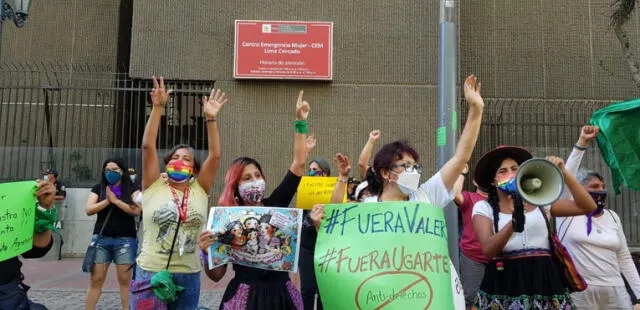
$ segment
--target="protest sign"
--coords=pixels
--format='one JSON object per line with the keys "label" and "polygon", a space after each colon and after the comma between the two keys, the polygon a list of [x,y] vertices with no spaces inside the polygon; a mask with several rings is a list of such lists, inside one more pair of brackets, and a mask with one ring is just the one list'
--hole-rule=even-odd
{"label": "protest sign", "polygon": [[[303,176],[297,190],[296,207],[301,209],[310,210],[316,204],[323,204],[330,203],[332,194],[338,181],[338,177],[325,177]],[[346,190],[343,198],[343,202],[346,201]]]}
{"label": "protest sign", "polygon": [[0,261],[19,255],[31,249],[33,244],[33,240],[35,220],[36,198],[34,194],[35,192],[36,183],[32,181],[27,181],[23,182],[5,183],[0,184]]}
{"label": "protest sign", "polygon": [[448,253],[446,224],[442,210],[434,206],[416,202],[387,202],[381,203],[325,204],[325,217],[318,233],[314,258],[315,272],[323,304],[326,309],[453,309],[452,278],[455,274]]}
{"label": "protest sign", "polygon": [[297,272],[300,234],[302,222],[302,211],[294,208],[248,207],[215,207],[210,210],[207,229],[219,234],[218,240],[209,248],[209,265],[211,269],[229,262],[246,266],[263,269],[280,271]]}

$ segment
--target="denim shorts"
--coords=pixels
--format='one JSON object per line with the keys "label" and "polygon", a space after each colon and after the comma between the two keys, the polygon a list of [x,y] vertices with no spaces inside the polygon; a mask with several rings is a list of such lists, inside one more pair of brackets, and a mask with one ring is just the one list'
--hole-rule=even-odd
{"label": "denim shorts", "polygon": [[[200,293],[200,272],[195,273],[173,273],[172,275],[175,284],[184,287],[184,290],[178,293],[178,299],[174,302],[167,305],[167,309],[189,310],[193,310],[198,308]],[[140,280],[149,279],[156,273],[144,270],[137,265],[136,264],[133,280],[135,281]],[[129,301],[130,307],[133,310],[138,308],[136,304],[136,297],[130,293]]]}
{"label": "denim shorts", "polygon": [[95,263],[97,264],[114,262],[115,264],[120,265],[133,264],[135,261],[137,250],[137,241],[135,238],[127,237],[120,237],[116,238],[103,236],[98,239],[98,235],[93,235],[92,242],[98,241],[96,245],[96,252]]}

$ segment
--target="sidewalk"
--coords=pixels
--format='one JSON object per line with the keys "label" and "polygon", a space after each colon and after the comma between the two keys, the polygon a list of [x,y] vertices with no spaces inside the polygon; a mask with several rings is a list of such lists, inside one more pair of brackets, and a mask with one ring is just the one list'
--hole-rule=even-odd
{"label": "sidewalk", "polygon": [[[20,259],[23,263],[22,271],[25,276],[25,283],[32,287],[28,294],[33,301],[43,304],[52,310],[72,310],[85,308],[86,293],[89,283],[89,274],[81,272],[82,258],[68,258],[60,261]],[[200,306],[212,309],[217,309],[227,284],[233,276],[233,272],[228,272],[220,282],[215,283],[202,274],[201,282]],[[115,269],[111,266],[104,284],[102,294],[97,309],[121,309],[119,293],[116,276]],[[297,283],[297,276],[293,275],[294,281]]]}

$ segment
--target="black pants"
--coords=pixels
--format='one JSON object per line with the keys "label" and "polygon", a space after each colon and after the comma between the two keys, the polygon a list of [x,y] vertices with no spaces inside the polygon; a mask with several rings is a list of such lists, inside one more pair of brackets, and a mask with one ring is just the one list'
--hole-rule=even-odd
{"label": "black pants", "polygon": [[0,310],[44,310],[48,309],[45,306],[31,302],[27,297],[28,286],[21,284],[17,279],[11,282],[0,286]]}
{"label": "black pants", "polygon": [[318,289],[315,275],[313,259],[314,255],[313,251],[301,247],[300,249],[299,266],[302,298],[304,307],[305,310],[313,310],[316,299],[316,294],[318,295],[317,302],[317,309],[322,310],[323,308]]}

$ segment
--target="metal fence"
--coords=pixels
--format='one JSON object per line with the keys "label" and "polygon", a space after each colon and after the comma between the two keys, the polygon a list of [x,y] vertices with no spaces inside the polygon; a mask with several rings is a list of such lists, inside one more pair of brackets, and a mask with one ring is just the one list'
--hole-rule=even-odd
{"label": "metal fence", "polygon": [[[149,93],[152,87],[151,81],[130,79],[126,73],[114,73],[107,68],[53,64],[22,65],[0,64],[0,170],[0,182],[36,178],[47,168],[56,168],[64,182],[71,187],[91,187],[99,177],[102,161],[111,155],[127,158],[128,164],[136,168],[141,168],[141,155],[140,148],[145,121],[150,111]],[[517,145],[527,148],[537,156],[556,155],[566,158],[577,140],[581,126],[587,123],[590,116],[594,111],[611,103],[610,101],[526,99],[500,99],[488,98],[479,140],[471,161],[472,166],[484,152],[498,145]],[[178,143],[188,143],[204,153],[206,148],[205,127],[199,99],[214,86],[214,81],[167,81],[167,87],[174,89],[174,95],[168,103],[161,121],[158,142],[160,152]],[[609,204],[622,218],[628,243],[640,247],[640,194],[624,189],[621,195],[610,195]],[[595,146],[586,152],[582,166],[602,173],[611,181],[609,170]],[[461,117],[464,121],[466,108],[462,108]]]}
{"label": "metal fence", "polygon": [[[485,98],[486,107],[480,134],[478,142],[470,163],[471,169],[485,152],[499,145],[511,145],[524,147],[529,150],[537,157],[555,155],[566,159],[571,152],[574,145],[578,139],[581,127],[587,124],[593,112],[612,103],[611,101],[575,100],[521,99]],[[600,155],[597,145],[593,145],[586,152],[582,161],[581,168],[597,171],[604,175],[609,189],[608,205],[620,215],[628,243],[632,246],[640,247],[640,193],[623,188],[621,195],[613,195],[610,170]],[[466,117],[466,113],[462,113],[462,121]],[[462,111],[468,111],[463,105]],[[467,186],[471,183],[466,181]]]}
{"label": "metal fence", "polygon": [[[57,169],[67,186],[80,187],[91,186],[98,177],[102,161],[109,156],[121,156],[126,158],[130,166],[137,168],[141,166],[140,148],[145,121],[150,110],[149,92],[152,88],[151,80],[131,80],[126,73],[113,72],[106,68],[91,66],[70,66],[62,64],[0,64],[0,160],[3,164],[0,169],[0,181],[6,181],[35,178],[46,168]],[[167,81],[167,87],[175,91],[167,105],[159,133],[158,148],[163,149],[179,143],[187,143],[201,150],[206,140],[200,97],[213,87],[213,81]]]}

